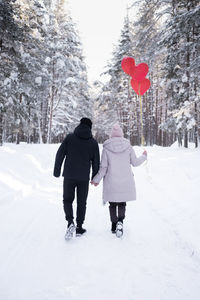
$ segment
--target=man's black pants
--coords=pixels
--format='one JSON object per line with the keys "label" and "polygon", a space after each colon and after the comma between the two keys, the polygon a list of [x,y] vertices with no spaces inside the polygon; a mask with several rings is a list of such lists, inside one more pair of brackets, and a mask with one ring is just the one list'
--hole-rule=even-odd
{"label": "man's black pants", "polygon": [[72,222],[74,218],[73,213],[73,203],[75,196],[75,191],[76,189],[77,201],[77,209],[76,220],[77,226],[81,226],[83,224],[85,217],[86,209],[86,205],[88,193],[89,181],[79,181],[67,179],[64,178],[63,189],[63,203],[65,215],[65,217],[68,222],[68,224]]}

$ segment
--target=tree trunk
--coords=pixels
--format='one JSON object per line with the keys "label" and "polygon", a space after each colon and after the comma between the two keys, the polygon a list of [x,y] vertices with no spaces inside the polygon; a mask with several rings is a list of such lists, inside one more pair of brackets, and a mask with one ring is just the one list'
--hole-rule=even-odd
{"label": "tree trunk", "polygon": [[0,112],[0,146],[4,145],[3,144],[3,114],[4,113]]}
{"label": "tree trunk", "polygon": [[50,111],[49,120],[48,128],[47,143],[51,143],[51,134],[52,126],[53,110],[53,86],[52,88],[52,93],[50,101],[50,109],[49,107]]}
{"label": "tree trunk", "polygon": [[155,140],[155,144],[158,144],[158,86],[157,86],[156,90],[156,94],[155,109],[155,138],[154,136]]}
{"label": "tree trunk", "polygon": [[185,129],[184,136],[184,147],[187,148],[188,148],[188,133],[187,129]]}
{"label": "tree trunk", "polygon": [[199,147],[198,146],[198,135],[197,120],[197,104],[196,101],[194,105],[195,109],[195,113],[194,116],[195,120],[194,135],[195,148]]}
{"label": "tree trunk", "polygon": [[52,72],[52,76],[53,80],[51,90],[50,98],[49,115],[48,130],[47,139],[47,143],[51,143],[51,136],[52,126],[53,112],[55,91],[56,90],[55,83],[55,63],[53,60]]}

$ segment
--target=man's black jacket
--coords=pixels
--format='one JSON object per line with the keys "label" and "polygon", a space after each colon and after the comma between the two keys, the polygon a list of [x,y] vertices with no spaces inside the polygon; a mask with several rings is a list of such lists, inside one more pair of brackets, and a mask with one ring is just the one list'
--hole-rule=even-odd
{"label": "man's black jacket", "polygon": [[61,167],[65,157],[64,169],[62,174],[66,179],[70,179],[84,181],[88,181],[90,176],[90,168],[92,164],[92,179],[96,175],[99,169],[100,160],[99,155],[99,149],[98,144],[92,136],[91,130],[89,126],[84,124],[81,124],[75,128],[74,133],[68,134],[57,151],[54,169],[54,177],[60,177]]}

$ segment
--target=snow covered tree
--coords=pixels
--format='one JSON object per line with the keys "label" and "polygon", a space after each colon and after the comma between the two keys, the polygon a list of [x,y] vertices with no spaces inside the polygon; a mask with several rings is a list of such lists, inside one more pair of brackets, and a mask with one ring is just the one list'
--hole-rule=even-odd
{"label": "snow covered tree", "polygon": [[91,110],[88,92],[87,72],[82,53],[82,49],[78,34],[70,17],[68,8],[64,0],[51,1],[39,0],[30,1],[26,0],[0,1],[0,20],[1,24],[0,33],[1,58],[0,65],[1,72],[0,129],[0,142],[2,145],[3,140],[20,143],[20,141],[35,142],[42,142],[61,141],[64,134],[70,130],[69,125],[78,120],[81,116],[86,115],[91,116]]}
{"label": "snow covered tree", "polygon": [[[194,132],[196,146],[198,141],[197,137],[198,131],[197,126],[197,109],[198,101],[197,97],[198,91],[198,81],[200,68],[199,67],[199,48],[198,44],[199,32],[198,30],[199,26],[200,9],[198,1],[194,0],[194,1],[185,0],[177,1],[173,0],[168,2],[168,10],[170,13],[166,21],[162,31],[162,36],[160,44],[167,49],[164,64],[166,91],[166,100],[168,102],[169,109],[173,116],[173,109],[175,112],[174,116],[177,116],[176,109],[182,111],[183,117],[175,120],[176,127],[175,131],[178,136],[180,135],[184,137],[184,146],[187,147],[188,143],[189,133]],[[188,107],[188,101],[192,102],[194,114],[190,114],[190,116],[185,112],[189,111],[183,107]],[[191,129],[191,124],[193,125]]]}
{"label": "snow covered tree", "polygon": [[59,91],[58,98],[52,116],[53,128],[54,136],[63,135],[63,132],[69,131],[73,128],[72,124],[77,123],[85,114],[90,118],[92,113],[89,101],[88,86],[86,65],[85,64],[82,52],[82,48],[79,37],[74,24],[69,14],[63,9],[64,1],[59,1],[56,7],[56,19],[58,27],[58,43],[54,50],[58,48],[53,59],[56,65],[53,69],[58,71],[55,76],[61,87],[59,89],[56,83],[56,87]]}
{"label": "snow covered tree", "polygon": [[[122,71],[121,64],[123,57],[128,56],[132,56],[132,34],[131,25],[127,14],[124,21],[124,24],[118,44],[113,52],[112,58],[110,62],[106,68],[107,69],[105,73],[110,75],[110,79],[102,88],[100,94],[98,98],[99,105],[96,106],[99,110],[103,109],[103,114],[106,120],[103,124],[107,124],[107,128],[111,128],[112,124],[117,121],[120,123],[123,129],[125,136],[131,139],[133,135],[135,125],[134,124],[136,121],[134,117],[135,105],[135,99],[130,87],[130,80],[129,76]],[[99,121],[99,126],[103,123]],[[101,131],[98,127],[97,130],[99,132]],[[97,116],[100,115],[102,116],[102,114],[97,114]]]}
{"label": "snow covered tree", "polygon": [[11,92],[17,90],[17,86],[18,66],[20,63],[20,56],[16,52],[16,48],[22,40],[24,36],[24,32],[27,28],[19,26],[21,25],[15,17],[15,15],[18,11],[18,6],[13,7],[13,3],[16,2],[12,0],[0,1],[0,87],[1,91],[0,98],[0,145],[2,145],[4,136],[5,134],[4,129],[6,122],[6,117],[9,109],[14,105],[14,101],[17,102],[16,98],[16,94]]}
{"label": "snow covered tree", "polygon": [[[184,136],[185,146],[188,144],[188,138],[197,145],[199,133],[199,128],[198,101],[197,96],[198,92],[199,64],[199,54],[198,43],[199,33],[198,29],[199,25],[199,8],[198,1],[193,1],[185,0],[181,1],[171,0],[145,0],[134,2],[130,9],[133,9],[139,5],[138,12],[138,19],[134,21],[135,41],[134,56],[147,62],[150,68],[150,72],[151,88],[148,92],[148,101],[146,101],[146,94],[144,98],[144,130],[147,142],[166,146],[174,142],[177,137]],[[186,116],[182,118],[176,118],[177,114],[178,109]],[[188,105],[188,101],[193,103],[193,109]]]}
{"label": "snow covered tree", "polygon": [[[137,13],[138,18],[133,22],[134,33],[133,38],[133,51],[135,60],[137,64],[144,62],[148,64],[149,68],[149,72],[147,76],[151,82],[151,88],[146,92],[142,98],[143,114],[143,124],[144,128],[143,131],[144,139],[146,144],[151,145],[158,142],[158,129],[159,125],[158,118],[158,109],[159,105],[158,84],[159,83],[158,74],[160,73],[159,68],[160,57],[157,50],[158,32],[158,26],[155,13],[157,8],[157,0],[150,1],[148,0],[144,0],[139,2],[133,3],[132,7],[130,7],[131,10],[137,8],[138,12]],[[137,7],[139,3],[139,7]]]}
{"label": "snow covered tree", "polygon": [[99,143],[103,143],[109,136],[112,124],[113,124],[118,121],[117,115],[114,109],[113,108],[113,103],[111,100],[112,96],[110,90],[109,83],[105,84],[99,81],[95,81],[92,85],[90,90],[90,94],[93,102],[93,108],[94,116],[93,114],[94,124],[93,131],[96,139],[97,139]]}

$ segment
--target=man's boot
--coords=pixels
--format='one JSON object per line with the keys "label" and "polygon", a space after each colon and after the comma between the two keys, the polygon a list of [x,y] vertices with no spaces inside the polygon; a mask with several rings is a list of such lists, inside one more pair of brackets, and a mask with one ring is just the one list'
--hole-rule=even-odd
{"label": "man's boot", "polygon": [[74,233],[76,229],[74,223],[72,222],[68,224],[68,227],[66,232],[65,237],[66,240],[70,240],[73,236],[73,232]]}

